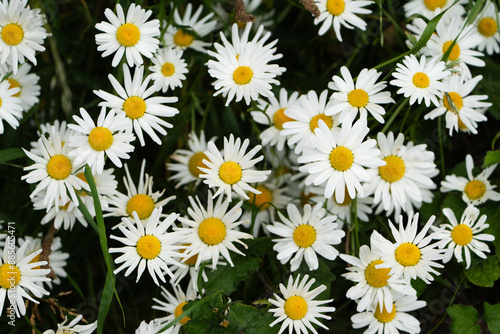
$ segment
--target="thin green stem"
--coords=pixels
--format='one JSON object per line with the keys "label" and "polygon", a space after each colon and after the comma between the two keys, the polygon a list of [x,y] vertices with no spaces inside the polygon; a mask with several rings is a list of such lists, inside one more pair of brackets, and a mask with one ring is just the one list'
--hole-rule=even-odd
{"label": "thin green stem", "polygon": [[441,171],[442,175],[445,175],[445,170],[444,151],[443,143],[442,124],[442,117],[439,117],[438,120],[438,131],[439,143],[440,157]]}
{"label": "thin green stem", "polygon": [[405,98],[402,102],[401,100],[398,102],[399,104],[384,127],[381,131],[383,133],[384,133],[388,130],[390,126],[398,115],[402,109],[406,104],[409,100],[409,98]]}

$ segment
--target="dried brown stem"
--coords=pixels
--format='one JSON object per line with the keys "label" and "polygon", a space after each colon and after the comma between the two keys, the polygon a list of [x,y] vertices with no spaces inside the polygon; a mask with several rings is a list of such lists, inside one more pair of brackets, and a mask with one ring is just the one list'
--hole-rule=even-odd
{"label": "dried brown stem", "polygon": [[320,16],[321,13],[319,9],[315,3],[314,4],[314,0],[301,0],[298,2],[303,5],[305,9],[312,13],[316,18]]}
{"label": "dried brown stem", "polygon": [[235,17],[236,21],[242,23],[255,22],[255,16],[247,13],[245,10],[245,6],[243,0],[234,0],[235,13]]}
{"label": "dried brown stem", "polygon": [[[57,229],[54,228],[54,222],[52,221],[49,226],[49,229],[45,235],[42,242],[42,251],[40,255],[40,261],[45,261],[49,262],[48,260],[50,255],[52,251],[51,247],[54,239],[55,234],[57,233]],[[40,267],[43,269],[50,269],[50,273],[46,276],[53,280],[58,279],[49,263],[46,264],[48,265],[44,265]]]}

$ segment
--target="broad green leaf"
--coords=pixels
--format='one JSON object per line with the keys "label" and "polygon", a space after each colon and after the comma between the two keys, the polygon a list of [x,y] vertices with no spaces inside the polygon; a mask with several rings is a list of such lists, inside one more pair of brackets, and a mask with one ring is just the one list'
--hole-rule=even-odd
{"label": "broad green leaf", "polygon": [[0,162],[7,162],[16,159],[21,158],[26,156],[22,149],[18,148],[7,148],[9,149],[4,149],[0,150]]}
{"label": "broad green leaf", "polygon": [[218,268],[214,271],[207,270],[208,282],[204,284],[204,287],[208,293],[218,290],[222,291],[227,295],[231,294],[232,292],[236,290],[236,286],[242,281],[246,279],[250,274],[258,270],[261,259],[254,257],[245,257],[238,255],[232,255],[232,259],[235,267],[232,267],[228,264],[224,266],[218,264]]}
{"label": "broad green leaf", "polygon": [[483,303],[484,309],[484,313],[482,317],[486,322],[489,330],[492,333],[500,333],[500,303],[494,305],[490,305],[487,301]]}
{"label": "broad green leaf", "polygon": [[482,168],[486,168],[494,164],[500,163],[500,150],[496,150],[494,151],[487,151],[484,160],[482,167]]}
{"label": "broad green leaf", "polygon": [[237,333],[256,334],[274,334],[281,324],[277,324],[273,329],[269,326],[275,318],[273,316],[267,309],[258,309],[254,307],[238,303],[231,306],[227,315],[227,320],[229,323],[227,327],[228,331],[236,331]]}
{"label": "broad green leaf", "polygon": [[470,306],[456,304],[452,306],[447,308],[446,311],[453,320],[451,324],[451,334],[480,334],[481,332],[479,324],[479,314],[477,310],[471,306]]}
{"label": "broad green leaf", "polygon": [[472,267],[468,270],[465,273],[470,282],[478,286],[485,287],[493,287],[496,280],[500,278],[500,271],[499,258],[495,255],[487,259]]}

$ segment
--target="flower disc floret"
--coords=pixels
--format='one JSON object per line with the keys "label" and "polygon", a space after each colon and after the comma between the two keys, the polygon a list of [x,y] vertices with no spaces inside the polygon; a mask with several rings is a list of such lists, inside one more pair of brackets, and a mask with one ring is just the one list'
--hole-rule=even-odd
{"label": "flower disc floret", "polygon": [[317,235],[315,230],[312,226],[304,224],[299,226],[295,229],[295,230],[293,234],[293,239],[296,244],[300,247],[305,248],[310,247],[315,242]]}
{"label": "flower disc floret", "polygon": [[273,196],[272,191],[267,187],[262,185],[258,185],[256,189],[261,192],[259,193],[261,194],[255,194],[251,192],[248,194],[249,198],[248,202],[253,204],[262,211],[267,209],[272,202]]}
{"label": "flower disc floret", "polygon": [[348,101],[353,107],[360,108],[364,107],[368,104],[369,100],[369,97],[366,91],[362,89],[355,89],[348,93]]}
{"label": "flower disc floret", "polygon": [[345,171],[349,169],[352,165],[354,160],[354,155],[353,157],[352,151],[345,147],[341,146],[339,146],[332,150],[330,154],[330,160],[331,166],[337,170],[341,171]]}
{"label": "flower disc floret", "polygon": [[393,303],[392,311],[388,312],[384,304],[383,310],[381,313],[380,309],[382,308],[378,304],[375,310],[374,316],[379,322],[384,323],[390,323],[395,318],[396,314],[396,308],[394,304]]}
{"label": "flower disc floret", "polygon": [[14,23],[11,23],[4,26],[1,32],[1,36],[4,42],[10,46],[14,46],[20,44],[24,38],[24,32],[22,28],[18,24]]}
{"label": "flower disc floret", "polygon": [[138,43],[141,34],[139,29],[135,24],[129,23],[125,23],[118,28],[116,34],[117,39],[120,44],[126,47],[130,47],[135,45]]}
{"label": "flower disc floret", "polygon": [[427,8],[432,11],[433,11],[438,8],[442,8],[446,5],[447,1],[448,0],[424,0],[424,3]]}
{"label": "flower disc floret", "polygon": [[173,38],[175,44],[180,47],[186,47],[192,44],[194,39],[194,36],[181,30],[178,30],[175,34]]}
{"label": "flower disc floret", "polygon": [[[19,283],[21,276],[19,268],[17,266],[6,263],[1,266],[0,267],[0,286],[5,289],[9,289],[13,286],[15,286]],[[11,279],[14,278],[14,280]]]}
{"label": "flower disc floret", "polygon": [[328,127],[328,128],[332,128],[333,124],[333,120],[331,116],[327,116],[324,114],[318,114],[311,119],[310,124],[310,128],[311,132],[314,132],[317,127],[318,129],[318,124],[319,120],[323,120]]}
{"label": "flower disc floret", "polygon": [[[188,303],[186,302],[181,302],[175,309],[174,313],[175,319],[183,313],[183,307]],[[186,316],[180,320],[179,323],[183,325],[187,323],[187,322],[191,320],[192,319]]]}
{"label": "flower disc floret", "polygon": [[389,273],[391,269],[389,268],[383,268],[377,269],[376,266],[385,262],[381,260],[375,260],[368,265],[365,270],[365,276],[367,281],[372,287],[379,288],[385,287],[388,283],[388,280],[390,277]]}
{"label": "flower disc floret", "polygon": [[400,157],[396,156],[389,156],[383,159],[387,164],[384,166],[380,166],[379,169],[380,176],[387,182],[395,182],[400,180],[404,176],[405,172],[405,163]]}
{"label": "flower disc floret", "polygon": [[407,242],[408,243],[403,243],[396,248],[395,253],[395,257],[398,262],[403,266],[407,267],[411,266],[415,266],[420,261],[421,257],[421,252],[419,248],[415,245]]}
{"label": "flower disc floret", "polygon": [[[10,85],[9,89],[16,88],[20,88],[20,90],[12,96],[15,97],[19,97],[21,94],[21,86],[19,82],[15,79],[11,78],[8,78],[7,81],[8,81]],[[0,107],[1,105],[1,98],[0,100]]]}
{"label": "flower disc floret", "polygon": [[163,64],[161,68],[161,72],[165,77],[169,77],[173,75],[175,72],[175,68],[173,64],[168,62],[167,62]]}
{"label": "flower disc floret", "polygon": [[141,237],[138,241],[136,246],[138,254],[143,258],[149,260],[154,259],[160,253],[161,249],[161,243],[157,237],[152,235],[146,235]]}
{"label": "flower disc floret", "polygon": [[131,119],[137,119],[142,117],[145,113],[146,109],[146,105],[145,100],[137,96],[132,96],[127,98],[123,104],[123,109],[128,117]]}
{"label": "flower disc floret", "polygon": [[239,66],[233,73],[233,79],[236,84],[240,85],[244,85],[249,84],[253,77],[253,72],[251,68],[247,66]]}
{"label": "flower disc floret", "polygon": [[110,148],[113,142],[113,134],[108,128],[104,127],[96,127],[90,131],[88,138],[89,145],[96,151],[102,151],[106,150]]}
{"label": "flower disc floret", "polygon": [[470,227],[464,224],[458,224],[458,225],[454,227],[451,233],[452,239],[457,245],[464,246],[470,243],[472,239],[473,233]]}
{"label": "flower disc floret", "polygon": [[[450,97],[457,110],[460,110],[463,106],[463,100],[461,96],[458,93],[454,92],[449,92],[448,94]],[[453,110],[448,102],[448,100],[445,96],[443,99],[443,104],[448,110],[453,111]]]}
{"label": "flower disc floret", "polygon": [[291,296],[285,301],[284,308],[285,312],[287,316],[293,320],[299,320],[303,318],[307,313],[308,308],[307,303],[303,297],[297,296]]}
{"label": "flower disc floret", "polygon": [[490,37],[494,35],[497,31],[498,29],[496,21],[492,18],[488,17],[481,19],[478,24],[478,30],[482,35],[486,37]]}
{"label": "flower disc floret", "polygon": [[233,161],[227,161],[221,165],[219,171],[219,175],[222,181],[226,183],[231,185],[236,183],[241,180],[242,176],[242,170],[241,166],[237,163]]}
{"label": "flower disc floret", "polygon": [[208,160],[207,155],[203,152],[196,152],[198,153],[193,154],[189,160],[188,165],[189,170],[192,175],[198,178],[199,178],[200,174],[204,173],[197,167],[206,168],[208,167],[203,163],[203,159]]}
{"label": "flower disc floret", "polygon": [[[460,56],[460,46],[456,43],[455,43],[452,48],[452,49],[449,54],[448,59],[449,61],[453,61],[458,59]],[[452,40],[445,42],[442,49],[443,54],[444,54],[448,51],[454,41],[450,41]]]}
{"label": "flower disc floret", "polygon": [[153,200],[150,196],[143,194],[138,194],[133,196],[128,200],[127,205],[127,213],[132,217],[133,211],[137,212],[138,217],[142,220],[148,218],[152,213],[155,208],[155,204]]}
{"label": "flower disc floret", "polygon": [[486,186],[482,181],[476,180],[472,180],[467,183],[464,190],[465,193],[469,199],[473,200],[481,198],[485,193],[486,191]]}
{"label": "flower disc floret", "polygon": [[430,82],[428,75],[422,72],[418,72],[415,74],[414,75],[412,80],[414,85],[419,88],[426,88],[429,86]]}
{"label": "flower disc floret", "polygon": [[208,218],[201,222],[199,226],[198,232],[200,239],[204,242],[209,245],[216,245],[221,243],[225,239],[226,235],[226,228],[224,223],[220,219],[211,217],[213,218]]}
{"label": "flower disc floret", "polygon": [[71,173],[72,168],[72,164],[69,158],[63,155],[55,155],[51,157],[47,164],[47,172],[52,179],[61,180],[66,179]]}
{"label": "flower disc floret", "polygon": [[286,115],[285,112],[286,108],[280,108],[274,113],[273,118],[273,123],[275,127],[279,130],[283,130],[284,129],[283,124],[290,121],[294,121],[295,120],[291,118]]}
{"label": "flower disc floret", "polygon": [[328,0],[326,6],[329,13],[335,16],[341,15],[344,12],[345,8],[345,2],[342,0]]}

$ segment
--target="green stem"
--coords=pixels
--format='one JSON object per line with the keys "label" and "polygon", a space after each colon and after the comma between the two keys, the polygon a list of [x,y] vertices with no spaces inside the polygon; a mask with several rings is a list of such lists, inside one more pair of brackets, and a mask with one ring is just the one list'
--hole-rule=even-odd
{"label": "green stem", "polygon": [[353,254],[356,256],[358,255],[360,246],[359,235],[358,217],[357,212],[357,198],[354,198],[352,202],[352,211],[354,222],[355,239],[356,245],[356,249],[355,247],[356,252]]}
{"label": "green stem", "polygon": [[441,171],[442,175],[445,175],[445,170],[444,151],[443,144],[442,125],[442,117],[439,117],[438,120],[438,129],[439,145],[440,153]]}
{"label": "green stem", "polygon": [[402,109],[406,104],[409,100],[409,98],[405,98],[402,102],[401,100],[398,102],[399,104],[391,116],[389,120],[381,131],[383,133],[385,133],[393,122]]}

